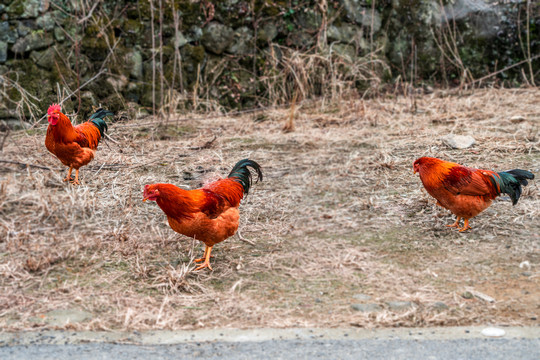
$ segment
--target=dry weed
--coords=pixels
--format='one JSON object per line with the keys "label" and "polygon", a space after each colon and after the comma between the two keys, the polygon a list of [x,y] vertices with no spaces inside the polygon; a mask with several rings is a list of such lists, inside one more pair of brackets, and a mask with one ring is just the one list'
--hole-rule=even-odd
{"label": "dry weed", "polygon": [[[502,170],[521,167],[537,173],[540,166],[538,127],[538,89],[497,90],[493,89],[453,96],[440,92],[416,98],[416,112],[412,112],[408,97],[382,97],[370,100],[343,100],[340,105],[321,101],[296,108],[293,133],[282,133],[283,121],[291,115],[288,108],[267,110],[262,121],[253,121],[252,115],[190,119],[170,119],[168,126],[157,126],[148,119],[111,124],[110,135],[114,140],[102,144],[92,165],[81,170],[82,187],[72,187],[61,182],[65,171],[43,146],[45,128],[11,134],[1,154],[3,159],[49,167],[51,171],[0,162],[0,325],[5,331],[48,326],[34,320],[53,309],[78,307],[94,314],[90,321],[69,326],[74,329],[171,329],[213,327],[364,326],[420,326],[486,323],[535,325],[539,292],[539,224],[540,195],[536,181],[530,183],[516,207],[502,199],[472,221],[473,231],[463,235],[442,226],[451,221],[450,213],[438,209],[412,173],[412,161],[426,154],[473,166]],[[172,232],[158,206],[141,202],[143,184],[167,181],[186,188],[196,188],[209,179],[225,175],[237,160],[248,157],[262,164],[266,179],[255,186],[241,206],[241,240],[237,235],[215,247],[214,271],[193,272],[192,260],[202,254],[203,244]],[[451,150],[442,144],[441,137],[449,133],[474,135],[478,144],[469,150]],[[370,295],[384,310],[376,313],[361,313],[350,309],[358,293]],[[496,298],[494,305],[460,296],[467,286]],[[401,312],[391,310],[385,303],[393,300],[412,301],[416,306]],[[434,310],[432,302],[444,301],[449,309]],[[518,266],[525,260],[531,264],[526,272]]]}

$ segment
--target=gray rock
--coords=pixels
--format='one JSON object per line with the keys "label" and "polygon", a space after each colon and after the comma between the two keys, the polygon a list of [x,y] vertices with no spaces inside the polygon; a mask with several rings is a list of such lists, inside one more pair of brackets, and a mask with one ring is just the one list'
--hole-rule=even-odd
{"label": "gray rock", "polygon": [[524,116],[520,115],[515,115],[509,118],[512,123],[519,123],[527,120],[526,119]]}
{"label": "gray rock", "polygon": [[430,308],[434,310],[441,311],[448,310],[449,308],[444,302],[439,301],[432,303],[430,306]]}
{"label": "gray rock", "polygon": [[472,27],[475,34],[475,38],[482,39],[487,39],[495,37],[500,28],[500,18],[496,10],[498,5],[489,4],[482,0],[457,0],[446,5],[444,11],[447,17],[444,17],[444,21],[466,21],[470,27]]}
{"label": "gray rock", "polygon": [[287,38],[286,43],[288,46],[293,47],[299,49],[305,49],[309,48],[315,44],[315,40],[314,36],[306,32],[302,31],[294,31],[290,32]]}
{"label": "gray rock", "polygon": [[389,301],[385,303],[388,305],[388,306],[390,310],[397,311],[406,310],[415,307],[415,303],[408,301]]}
{"label": "gray rock", "polygon": [[300,27],[306,30],[311,32],[318,31],[322,24],[322,15],[318,12],[308,8],[297,13],[297,22]]}
{"label": "gray rock", "polygon": [[275,66],[281,62],[283,58],[283,53],[281,49],[278,45],[274,44],[270,44],[269,48],[263,49],[263,53],[267,61],[269,61]]}
{"label": "gray rock", "polygon": [[330,42],[335,42],[350,43],[356,40],[357,38],[362,36],[363,30],[352,24],[344,23],[339,26],[331,25],[328,27],[327,34],[327,40]]}
{"label": "gray rock", "polygon": [[128,81],[127,77],[123,75],[118,75],[120,76],[113,77],[109,77],[105,80],[110,84],[111,84],[115,91],[120,92],[122,91],[127,87]]}
{"label": "gray rock", "polygon": [[229,46],[233,39],[234,31],[230,27],[216,22],[212,22],[203,30],[203,34],[201,39],[202,43],[206,50],[218,55],[222,53]]}
{"label": "gray rock", "polygon": [[362,6],[361,1],[357,0],[343,0],[343,5],[348,19],[355,22],[360,25],[369,28],[373,25],[373,31],[376,32],[380,30],[381,26],[381,16],[377,10],[372,11],[371,7],[366,7]]}
{"label": "gray rock", "polygon": [[526,271],[524,272],[522,272],[521,275],[528,277],[532,276],[532,272]]}
{"label": "gray rock", "polygon": [[17,40],[18,36],[17,29],[13,27],[14,28],[10,27],[9,23],[6,21],[2,21],[4,22],[0,22],[0,41],[5,41],[5,42],[13,44]]}
{"label": "gray rock", "polygon": [[180,32],[180,31],[175,34],[174,43],[175,48],[180,48],[182,47],[190,41],[184,36],[182,32]]}
{"label": "gray rock", "polygon": [[258,29],[257,34],[257,41],[263,44],[270,43],[277,36],[278,32],[278,30],[276,26],[273,22],[266,22],[261,25]]}
{"label": "gray rock", "polygon": [[7,52],[8,44],[4,41],[0,41],[0,63],[4,63],[7,59]]}
{"label": "gray rock", "polygon": [[54,326],[63,326],[70,323],[76,323],[83,322],[92,318],[92,314],[82,310],[76,309],[57,309],[49,312],[42,318],[33,318],[32,321],[38,323],[43,323]]}
{"label": "gray rock", "polygon": [[33,22],[23,21],[19,21],[17,25],[17,29],[18,37],[24,37],[31,33],[35,25],[35,23]]}
{"label": "gray rock", "polygon": [[253,34],[252,30],[246,27],[241,27],[234,32],[233,42],[227,47],[226,52],[236,55],[243,55],[253,53]]}
{"label": "gray rock", "polygon": [[57,26],[53,29],[54,37],[58,42],[62,42],[66,39],[65,34],[62,28]]}
{"label": "gray rock", "polygon": [[48,1],[36,0],[19,0],[17,1],[13,1],[6,9],[6,11],[10,17],[10,18],[21,19],[35,18],[43,11],[47,10],[49,3]]}
{"label": "gray rock", "polygon": [[202,38],[203,34],[203,30],[199,27],[197,26],[193,26],[187,31],[186,36],[187,40],[190,42],[198,41]]}
{"label": "gray rock", "polygon": [[50,33],[45,33],[38,31],[39,32],[34,32],[28,35],[23,38],[19,38],[12,47],[12,51],[18,54],[29,52],[33,50],[39,50],[48,47],[54,42]]}
{"label": "gray rock", "polygon": [[343,58],[347,59],[351,62],[353,62],[356,58],[356,50],[354,46],[345,44],[333,44],[332,47],[333,51],[337,54]]}
{"label": "gray rock", "polygon": [[136,79],[142,79],[143,77],[143,58],[141,52],[137,51],[138,50],[134,50],[126,54],[126,61],[130,70],[130,76]]}
{"label": "gray rock", "polygon": [[6,40],[8,33],[10,29],[9,22],[5,21],[1,21],[3,22],[0,22],[0,40]]}
{"label": "gray rock", "polygon": [[364,294],[360,293],[361,294],[357,294],[353,295],[353,298],[359,300],[363,301],[367,301],[371,300],[372,297],[369,295]]}
{"label": "gray rock", "polygon": [[382,308],[380,305],[373,303],[357,303],[359,304],[355,304],[351,305],[351,308],[356,311],[365,312],[377,312],[382,310]]}
{"label": "gray rock", "polygon": [[32,126],[30,123],[22,121],[22,120],[14,118],[7,118],[9,119],[4,119],[0,120],[1,123],[5,123],[8,128],[14,130],[21,130],[28,129]]}
{"label": "gray rock", "polygon": [[465,149],[470,147],[475,144],[475,140],[472,136],[466,135],[458,135],[450,134],[443,137],[442,140],[445,144],[451,148],[456,149]]}
{"label": "gray rock", "polygon": [[88,101],[88,103],[90,103],[95,106],[99,105],[99,103],[96,99],[94,95],[91,91],[85,91],[81,92],[81,98],[83,99],[87,99]]}
{"label": "gray rock", "polygon": [[471,299],[473,298],[473,294],[471,292],[467,291],[465,291],[461,296],[465,299]]}
{"label": "gray rock", "polygon": [[53,30],[55,26],[55,22],[54,15],[52,12],[48,12],[36,20],[36,24],[38,28],[43,29],[48,31]]}
{"label": "gray rock", "polygon": [[54,65],[55,52],[53,48],[48,48],[48,49],[41,51],[32,51],[30,54],[30,58],[39,66],[45,69],[52,69]]}
{"label": "gray rock", "polygon": [[506,333],[504,329],[492,327],[490,327],[483,329],[481,332],[481,334],[487,337],[501,337],[505,335]]}

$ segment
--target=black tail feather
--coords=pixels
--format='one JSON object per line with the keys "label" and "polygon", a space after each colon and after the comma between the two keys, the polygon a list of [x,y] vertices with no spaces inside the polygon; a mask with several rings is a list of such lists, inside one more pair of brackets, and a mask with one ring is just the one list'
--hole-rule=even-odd
{"label": "black tail feather", "polygon": [[499,172],[500,179],[496,180],[499,184],[501,191],[499,192],[508,194],[512,200],[512,204],[516,205],[522,193],[522,186],[528,185],[528,180],[534,179],[534,174],[528,171],[519,169],[509,170],[510,171]]}
{"label": "black tail feather", "polygon": [[102,137],[104,134],[104,132],[108,130],[108,127],[104,119],[107,116],[113,116],[114,114],[113,112],[106,110],[102,108],[99,108],[95,113],[90,116],[89,121],[91,121],[99,130]]}
{"label": "black tail feather", "polygon": [[252,184],[252,174],[248,167],[252,168],[256,171],[257,175],[257,182],[263,180],[263,174],[261,168],[259,164],[252,160],[247,159],[243,159],[238,162],[233,168],[227,178],[233,178],[243,186],[244,192],[247,195]]}

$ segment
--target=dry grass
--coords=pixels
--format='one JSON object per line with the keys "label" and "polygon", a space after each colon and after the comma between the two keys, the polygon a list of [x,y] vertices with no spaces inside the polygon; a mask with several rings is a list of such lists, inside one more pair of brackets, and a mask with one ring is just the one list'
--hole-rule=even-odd
{"label": "dry grass", "polygon": [[[64,184],[59,162],[44,149],[44,127],[31,133],[19,132],[10,136],[1,155],[3,159],[52,167],[53,172],[0,163],[0,327],[5,330],[44,328],[37,319],[52,309],[81,308],[94,314],[90,321],[68,326],[74,329],[173,329],[211,327],[366,326],[414,326],[487,324],[537,325],[539,291],[540,195],[536,181],[530,183],[517,207],[500,200],[472,222],[473,231],[462,235],[443,226],[453,220],[448,212],[438,209],[412,173],[412,162],[421,155],[431,155],[473,166],[501,170],[521,168],[538,172],[540,167],[538,90],[516,90],[481,90],[470,94],[447,96],[442,93],[418,97],[413,114],[411,99],[400,97],[344,101],[338,106],[321,103],[297,106],[293,132],[282,133],[283,124],[290,116],[290,109],[268,111],[264,114],[177,121],[165,128],[136,122],[111,124],[109,133],[115,141],[102,144],[91,167],[81,169],[83,185],[76,188]],[[173,233],[156,203],[141,203],[143,184],[167,181],[190,189],[229,170],[236,161],[247,156],[259,162],[265,170],[265,181],[256,185],[241,208],[241,234],[245,241],[236,236],[214,247],[213,271],[194,272],[193,258],[203,253],[202,244]],[[478,145],[468,150],[451,150],[442,145],[441,137],[449,132],[474,135]],[[356,293],[370,294],[385,310],[370,315],[350,309]],[[497,299],[493,305],[478,299],[465,299],[460,295],[470,287]],[[402,312],[390,311],[384,302],[394,300],[414,301],[416,308]],[[447,303],[449,310],[434,310],[430,305],[437,300]],[[530,269],[518,266],[528,260]],[[196,150],[207,142],[210,147]]]}

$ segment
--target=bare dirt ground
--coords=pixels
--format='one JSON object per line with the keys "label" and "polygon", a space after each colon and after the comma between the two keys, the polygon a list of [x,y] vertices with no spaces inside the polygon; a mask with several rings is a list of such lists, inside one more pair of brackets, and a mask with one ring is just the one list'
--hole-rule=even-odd
{"label": "bare dirt ground", "polygon": [[[148,118],[110,124],[111,139],[101,144],[93,163],[81,170],[82,186],[74,187],[61,182],[67,171],[44,147],[45,126],[9,135],[0,158],[5,160],[49,167],[54,171],[0,162],[0,329],[9,330],[56,327],[45,320],[53,309],[80,309],[90,314],[88,320],[59,327],[74,329],[158,329],[283,327],[414,326],[489,324],[538,325],[540,290],[540,194],[537,180],[531,182],[515,207],[504,197],[471,222],[473,230],[463,234],[443,226],[454,221],[450,213],[437,207],[412,171],[412,161],[423,155],[435,156],[470,166],[500,171],[516,168],[531,170],[538,176],[540,167],[540,92],[535,89],[481,90],[459,95],[432,94],[417,97],[416,108],[410,98],[389,96],[377,99],[344,101],[338,106],[319,102],[296,107],[295,132],[281,132],[291,110],[279,109],[233,117],[183,116],[159,127]],[[142,203],[142,188],[147,183],[166,182],[193,189],[219,175],[224,177],[238,160],[248,157],[262,164],[265,180],[255,185],[241,207],[240,239],[237,235],[214,247],[213,271],[194,272],[193,259],[203,253],[203,244],[172,232],[156,203]],[[473,135],[478,144],[466,150],[451,150],[440,139],[448,133]],[[495,298],[495,302],[463,297],[465,291],[477,291]],[[379,311],[357,312],[351,305],[358,303],[379,304]],[[411,301],[413,306],[399,311],[388,305],[388,301]]]}

